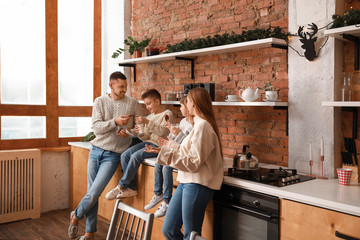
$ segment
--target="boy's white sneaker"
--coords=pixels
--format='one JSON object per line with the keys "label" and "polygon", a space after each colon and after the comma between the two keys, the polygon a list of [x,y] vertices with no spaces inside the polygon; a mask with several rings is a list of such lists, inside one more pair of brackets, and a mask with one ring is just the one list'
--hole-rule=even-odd
{"label": "boy's white sneaker", "polygon": [[168,203],[167,203],[164,201],[163,201],[160,206],[157,210],[154,215],[157,219],[158,218],[165,216],[166,212],[168,208]]}
{"label": "boy's white sneaker", "polygon": [[121,191],[120,187],[118,184],[117,187],[116,187],[107,193],[105,197],[108,200],[114,200],[116,197]]}
{"label": "boy's white sneaker", "polygon": [[118,193],[116,197],[117,199],[122,198],[130,197],[135,196],[137,195],[137,191],[130,188],[125,189],[127,190],[121,191],[120,189],[120,193]]}
{"label": "boy's white sneaker", "polygon": [[148,204],[143,208],[146,210],[150,209],[154,207],[160,202],[163,200],[163,194],[159,195],[154,195],[149,204]]}

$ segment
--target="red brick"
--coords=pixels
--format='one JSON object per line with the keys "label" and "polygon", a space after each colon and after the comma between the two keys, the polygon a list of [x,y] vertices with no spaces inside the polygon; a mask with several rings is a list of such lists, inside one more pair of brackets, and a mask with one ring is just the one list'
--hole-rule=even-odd
{"label": "red brick", "polygon": [[241,135],[243,136],[236,136],[236,141],[239,142],[251,143],[255,142],[256,138],[253,136]]}
{"label": "red brick", "polygon": [[228,129],[228,133],[231,134],[244,134],[245,132],[243,128],[235,127],[229,127]]}
{"label": "red brick", "polygon": [[222,134],[221,139],[223,141],[233,141],[234,140],[234,136],[232,135],[228,135]]}
{"label": "red brick", "polygon": [[223,154],[226,155],[230,156],[234,156],[237,152],[235,149],[223,148]]}

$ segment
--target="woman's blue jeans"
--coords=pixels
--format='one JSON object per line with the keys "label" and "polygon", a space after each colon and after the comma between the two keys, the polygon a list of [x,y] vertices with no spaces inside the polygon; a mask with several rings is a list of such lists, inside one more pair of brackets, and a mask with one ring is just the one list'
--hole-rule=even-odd
{"label": "woman's blue jeans", "polygon": [[[199,184],[191,183],[185,183],[187,184],[180,183],[176,189],[173,196],[170,201],[170,202],[163,224],[163,228],[162,230],[164,235],[167,240],[180,240],[184,239],[188,240],[190,237],[191,231],[195,231],[201,234],[201,231],[205,213],[206,206],[212,198],[214,193],[214,190]],[[182,234],[181,229],[183,225],[184,235]]]}
{"label": "woman's blue jeans", "polygon": [[86,215],[86,232],[96,232],[97,230],[98,199],[103,191],[115,172],[118,166],[120,159],[121,154],[109,151],[93,146],[90,151],[89,156],[88,162],[87,177],[87,192],[79,204],[75,211],[76,218],[81,219]]}
{"label": "woman's blue jeans", "polygon": [[126,189],[129,187],[134,190],[136,190],[136,182],[134,178],[137,171],[140,166],[140,164],[142,164],[146,158],[153,158],[157,157],[158,153],[150,153],[143,151],[146,149],[145,144],[150,145],[155,147],[159,147],[158,146],[152,143],[146,142],[141,142],[131,147],[125,151],[121,154],[121,163],[124,174],[120,181],[119,180],[119,184],[122,188]]}
{"label": "woman's blue jeans", "polygon": [[156,163],[155,164],[155,171],[154,188],[154,192],[156,195],[160,195],[163,193],[162,189],[163,190],[162,186],[164,185],[164,195],[163,195],[165,202],[169,202],[171,198],[173,189],[173,176],[172,171],[173,173],[173,168],[169,166],[164,166],[160,164]]}

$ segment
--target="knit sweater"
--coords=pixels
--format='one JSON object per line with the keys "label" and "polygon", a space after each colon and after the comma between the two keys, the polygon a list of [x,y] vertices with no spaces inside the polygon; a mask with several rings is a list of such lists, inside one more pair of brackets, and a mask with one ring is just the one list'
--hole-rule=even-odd
{"label": "knit sweater", "polygon": [[182,183],[197,183],[212,189],[216,190],[220,189],[223,179],[223,162],[218,138],[210,123],[199,117],[194,117],[194,127],[188,136],[184,139],[180,145],[172,141],[169,147],[162,147],[156,161],[162,165],[168,165],[179,170],[177,180]]}
{"label": "knit sweater", "polygon": [[128,128],[133,128],[134,124],[134,120],[136,115],[142,115],[142,110],[140,105],[137,100],[125,95],[124,99],[115,100],[107,95],[105,96],[101,96],[95,99],[93,106],[92,117],[92,128],[96,137],[96,138],[90,142],[95,146],[112,152],[121,153],[129,147],[131,143],[131,137],[122,137],[117,135],[116,129],[115,118],[121,115],[133,115],[125,126],[121,127]]}
{"label": "knit sweater", "polygon": [[158,137],[159,136],[165,139],[166,139],[170,132],[168,128],[165,125],[166,120],[165,119],[165,115],[168,115],[170,123],[173,119],[173,114],[169,109],[157,114],[152,113],[146,117],[149,119],[149,123],[144,125],[144,135],[138,138],[142,140],[143,141],[150,142],[154,144],[159,146]]}

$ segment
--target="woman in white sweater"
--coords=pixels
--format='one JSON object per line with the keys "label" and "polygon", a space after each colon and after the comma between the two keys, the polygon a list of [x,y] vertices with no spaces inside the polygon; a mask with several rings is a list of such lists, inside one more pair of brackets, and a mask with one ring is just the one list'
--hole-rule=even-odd
{"label": "woman in white sweater", "polygon": [[[160,164],[168,165],[179,170],[177,179],[180,183],[175,192],[170,202],[163,224],[163,233],[167,240],[180,239],[189,239],[191,231],[195,231],[201,234],[202,226],[206,207],[208,203],[212,198],[215,190],[219,190],[223,180],[223,159],[219,133],[213,110],[210,96],[204,88],[195,88],[190,90],[187,99],[187,106],[189,113],[193,118],[194,127],[188,136],[184,139],[180,145],[174,141],[170,140],[159,139],[161,149],[157,149],[149,146],[147,151],[153,152],[160,151],[156,161]],[[184,235],[180,232],[183,225]]]}

